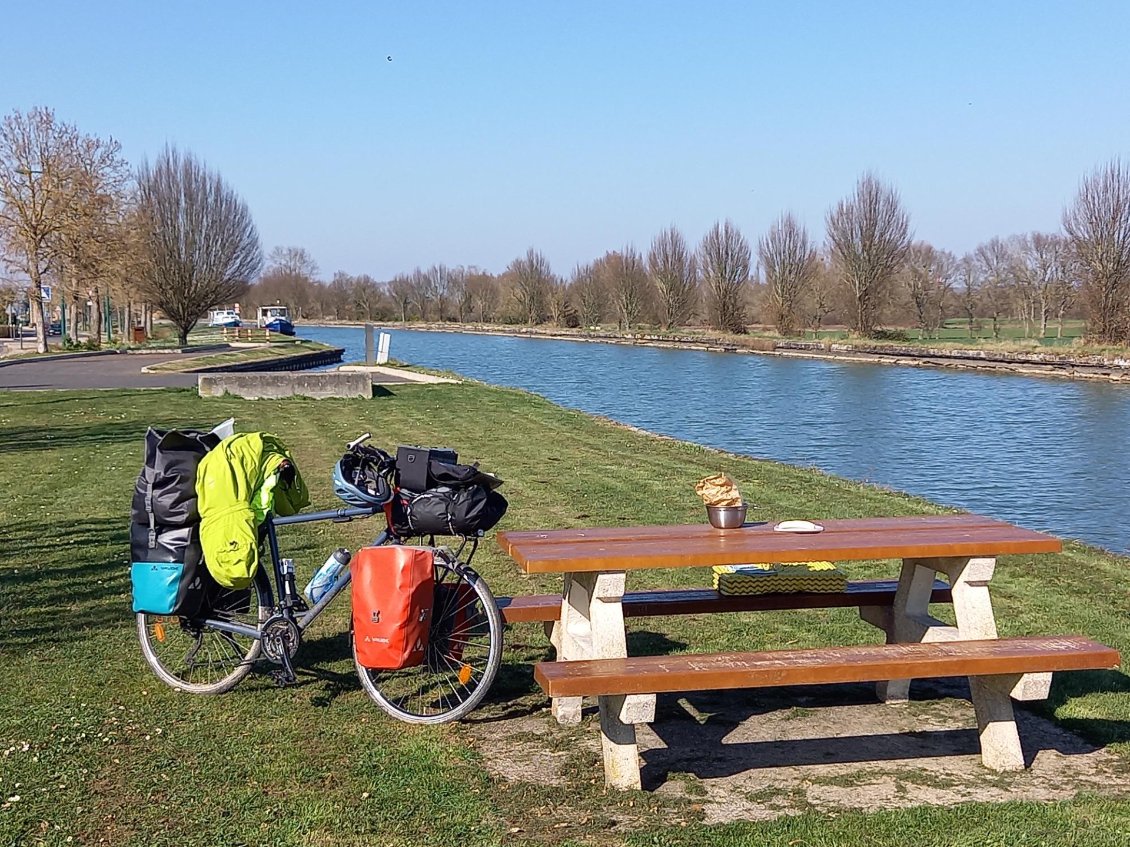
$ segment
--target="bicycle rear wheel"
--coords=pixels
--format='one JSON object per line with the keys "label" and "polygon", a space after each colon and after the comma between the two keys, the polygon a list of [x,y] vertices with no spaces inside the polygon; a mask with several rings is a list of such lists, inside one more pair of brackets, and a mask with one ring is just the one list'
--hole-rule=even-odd
{"label": "bicycle rear wheel", "polygon": [[[261,653],[262,643],[260,639],[218,630],[202,620],[137,613],[137,630],[142,652],[146,662],[161,681],[178,690],[190,693],[210,695],[223,693],[231,689],[248,674]],[[273,603],[269,579],[264,569],[260,566],[250,588],[239,590],[218,588],[218,593],[210,603],[209,619],[236,623],[258,629],[270,616]]]}
{"label": "bicycle rear wheel", "polygon": [[354,663],[364,690],[385,712],[405,722],[420,724],[436,724],[461,719],[476,707],[487,693],[502,661],[502,621],[494,598],[487,585],[473,569],[457,561],[445,559],[438,551],[434,563],[435,591],[429,639],[424,662],[420,665],[395,671],[372,670],[358,664],[354,644]]}

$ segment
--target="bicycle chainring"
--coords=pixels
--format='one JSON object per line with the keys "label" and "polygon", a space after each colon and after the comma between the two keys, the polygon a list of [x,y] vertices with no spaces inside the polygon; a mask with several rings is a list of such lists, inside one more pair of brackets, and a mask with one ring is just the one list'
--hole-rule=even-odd
{"label": "bicycle chainring", "polygon": [[301,644],[301,632],[296,624],[291,620],[281,615],[275,615],[264,623],[261,630],[261,640],[266,658],[277,664],[282,664],[284,652],[288,658],[294,658]]}

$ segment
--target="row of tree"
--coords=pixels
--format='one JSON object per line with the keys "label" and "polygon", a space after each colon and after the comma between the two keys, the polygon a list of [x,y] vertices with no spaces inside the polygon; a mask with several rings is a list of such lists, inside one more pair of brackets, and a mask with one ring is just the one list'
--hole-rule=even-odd
{"label": "row of tree", "polygon": [[543,254],[532,247],[497,275],[478,268],[432,265],[383,281],[339,271],[328,281],[320,280],[317,264],[303,247],[281,247],[271,251],[265,272],[257,232],[246,205],[224,181],[192,156],[167,147],[156,160],[131,172],[116,141],[85,135],[44,108],[13,113],[0,123],[0,252],[8,270],[8,301],[25,289],[37,322],[39,346],[46,349],[45,285],[53,287],[62,317],[81,318],[93,306],[92,324],[101,327],[103,302],[120,313],[122,326],[148,321],[157,307],[178,327],[181,340],[210,307],[241,302],[248,312],[265,303],[286,302],[300,319],[467,321],[619,327],[708,325],[726,332],[744,333],[750,323],[768,323],[785,335],[841,322],[862,336],[873,336],[885,325],[916,325],[928,336],[953,317],[991,326],[995,336],[1006,319],[1021,318],[1029,335],[1046,335],[1053,320],[1061,333],[1065,316],[1082,315],[1094,341],[1116,344],[1130,343],[1130,168],[1117,159],[1083,178],[1077,197],[1063,212],[1063,231],[991,239],[962,257],[913,239],[909,217],[896,191],[871,174],[862,175],[853,192],[827,211],[823,243],[817,243],[791,213],[784,214],[753,244],[730,221],[718,222],[694,245],[674,225],[659,233],[644,252],[630,246],[606,254],[559,277]]}
{"label": "row of tree", "polygon": [[1052,324],[1061,336],[1066,317],[1086,317],[1089,335],[1098,342],[1124,344],[1130,341],[1130,169],[1116,160],[1084,178],[1076,200],[1063,211],[1063,233],[1035,233],[987,240],[962,257],[912,238],[909,218],[896,192],[873,175],[864,174],[851,194],[827,212],[825,242],[819,246],[792,214],[784,213],[754,245],[729,221],[716,223],[695,246],[674,226],[656,235],[645,254],[630,245],[575,268],[567,278],[555,274],[544,254],[532,248],[497,275],[475,268],[432,265],[380,282],[367,275],[336,273],[328,283],[319,282],[317,265],[303,248],[276,248],[266,273],[246,296],[247,305],[282,299],[307,319],[465,321],[592,326],[615,323],[621,330],[650,325],[669,329],[696,323],[739,334],[751,323],[769,324],[784,335],[841,323],[863,336],[874,336],[883,325],[916,326],[929,338],[949,319],[965,319],[971,335],[984,325],[998,338],[1005,320],[1021,320],[1027,336],[1046,337]]}
{"label": "row of tree", "polygon": [[167,147],[155,160],[132,171],[122,156],[119,142],[80,132],[74,125],[58,120],[51,110],[40,108],[27,113],[13,112],[0,121],[0,256],[8,273],[0,306],[8,307],[25,296],[37,331],[37,349],[47,352],[48,290],[64,323],[70,314],[72,332],[80,315],[90,323],[95,339],[101,334],[104,307],[121,312],[120,326],[149,323],[156,308],[177,326],[181,340],[210,306],[240,297],[262,268],[262,255],[258,235],[246,204],[221,178],[192,156]]}

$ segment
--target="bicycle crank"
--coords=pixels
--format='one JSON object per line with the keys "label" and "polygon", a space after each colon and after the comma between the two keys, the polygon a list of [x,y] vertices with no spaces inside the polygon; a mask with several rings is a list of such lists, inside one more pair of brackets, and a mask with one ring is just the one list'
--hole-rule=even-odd
{"label": "bicycle crank", "polygon": [[301,632],[294,621],[281,615],[275,615],[264,623],[261,630],[261,640],[266,658],[275,663],[289,668],[290,664],[289,660],[295,656],[301,644]]}

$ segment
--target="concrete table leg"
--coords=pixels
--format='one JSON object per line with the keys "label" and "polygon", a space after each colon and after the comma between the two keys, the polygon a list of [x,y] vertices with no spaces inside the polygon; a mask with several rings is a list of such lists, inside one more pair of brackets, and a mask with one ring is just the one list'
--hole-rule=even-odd
{"label": "concrete table leg", "polygon": [[[567,574],[563,585],[562,612],[558,629],[558,661],[626,657],[626,640],[622,604],[625,582],[625,572]],[[630,695],[598,698],[606,783],[617,788],[640,788],[639,764],[634,724],[654,720],[655,695]],[[580,722],[582,697],[554,698],[552,706],[553,715],[561,723]]]}
{"label": "concrete table leg", "polygon": [[[905,559],[903,563],[899,581],[889,617],[879,615],[873,610],[861,610],[865,620],[880,625],[889,621],[887,631],[887,643],[933,642],[957,639],[958,633],[956,629],[931,616],[928,609],[936,573],[940,566],[940,560],[924,559]],[[889,703],[907,702],[909,694],[910,679],[881,682],[877,684],[878,698]]]}

